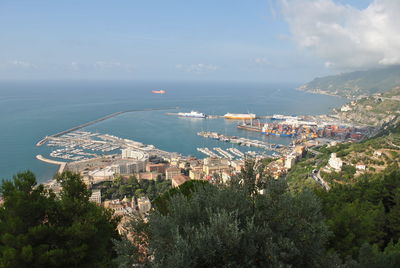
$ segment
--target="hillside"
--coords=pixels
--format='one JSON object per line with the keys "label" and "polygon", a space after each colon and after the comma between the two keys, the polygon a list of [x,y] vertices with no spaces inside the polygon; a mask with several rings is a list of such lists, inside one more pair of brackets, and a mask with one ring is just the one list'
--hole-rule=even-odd
{"label": "hillside", "polygon": [[299,90],[315,93],[334,95],[350,98],[356,98],[362,96],[366,96],[377,93],[380,93],[400,85],[400,66],[393,66],[385,68],[375,69],[345,73],[337,75],[316,78],[310,82],[300,87]]}
{"label": "hillside", "polygon": [[[400,117],[397,118],[388,123],[378,132],[376,136],[358,143],[347,143],[339,144],[332,146],[326,145],[314,150],[319,154],[308,152],[306,156],[291,169],[287,176],[288,183],[292,189],[301,189],[305,187],[320,187],[311,176],[313,170],[317,170],[319,175],[330,185],[339,184],[352,184],[357,182],[361,179],[371,175],[380,173],[391,167],[400,165]],[[337,158],[342,162],[340,169],[335,169],[330,166],[329,161],[332,156],[332,153],[336,153]]]}
{"label": "hillside", "polygon": [[347,104],[338,109],[333,110],[338,118],[339,117],[341,121],[356,124],[366,125],[373,126],[378,126],[382,125],[387,122],[389,122],[399,115],[400,115],[400,87],[396,87],[389,90],[384,93],[377,94],[367,97],[360,98]]}

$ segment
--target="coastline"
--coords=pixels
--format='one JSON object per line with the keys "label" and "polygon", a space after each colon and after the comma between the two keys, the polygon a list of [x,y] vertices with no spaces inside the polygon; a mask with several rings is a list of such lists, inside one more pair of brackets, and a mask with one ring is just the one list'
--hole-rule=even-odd
{"label": "coastline", "polygon": [[304,92],[308,93],[321,95],[325,95],[333,97],[343,98],[346,99],[351,100],[351,98],[344,96],[338,95],[331,93],[330,93],[326,91],[318,90],[319,91],[314,91],[302,89],[302,87],[297,87],[299,88],[295,88],[295,90]]}

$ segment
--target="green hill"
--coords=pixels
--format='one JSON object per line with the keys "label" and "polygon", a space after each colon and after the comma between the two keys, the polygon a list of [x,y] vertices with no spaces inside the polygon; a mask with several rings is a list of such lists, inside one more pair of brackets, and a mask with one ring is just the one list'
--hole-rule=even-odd
{"label": "green hill", "polygon": [[365,96],[383,92],[400,85],[400,65],[385,68],[375,69],[345,73],[342,74],[317,78],[299,88],[301,90],[309,92],[341,96],[351,98],[356,98],[360,96]]}
{"label": "green hill", "polygon": [[[307,187],[313,187],[320,188],[320,185],[314,181],[311,175],[312,170],[319,170],[322,178],[331,186],[338,184],[354,184],[366,177],[381,173],[388,168],[400,165],[400,116],[382,126],[379,132],[373,137],[357,143],[341,143],[333,146],[325,145],[314,150],[318,152],[318,154],[310,152],[290,170],[287,176],[287,180],[292,189],[298,190]],[[337,156],[343,163],[341,170],[333,170],[328,163],[332,153],[336,153]]]}

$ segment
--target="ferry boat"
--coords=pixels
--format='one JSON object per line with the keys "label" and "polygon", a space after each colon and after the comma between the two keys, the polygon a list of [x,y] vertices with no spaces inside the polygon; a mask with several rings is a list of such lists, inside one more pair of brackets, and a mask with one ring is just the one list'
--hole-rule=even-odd
{"label": "ferry boat", "polygon": [[164,94],[167,92],[164,90],[152,90],[152,93],[157,94]]}
{"label": "ferry boat", "polygon": [[272,120],[299,120],[299,117],[297,116],[287,116],[279,114],[274,114],[271,119]]}
{"label": "ferry boat", "polygon": [[191,113],[181,113],[183,112],[178,113],[178,116],[183,117],[200,118],[205,118],[208,116],[203,113],[198,112],[194,111],[189,112]]}
{"label": "ferry boat", "polygon": [[238,114],[228,113],[224,115],[224,118],[227,119],[234,119],[238,120],[251,119],[255,119],[256,117],[256,115],[254,114]]}

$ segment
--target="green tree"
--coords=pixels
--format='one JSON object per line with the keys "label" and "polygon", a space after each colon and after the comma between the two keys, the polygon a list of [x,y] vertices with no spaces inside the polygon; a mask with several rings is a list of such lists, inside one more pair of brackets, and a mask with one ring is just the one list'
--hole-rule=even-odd
{"label": "green tree", "polygon": [[0,267],[110,267],[113,256],[112,239],[119,238],[115,228],[119,220],[112,217],[112,213],[108,210],[97,206],[89,201],[90,192],[86,188],[79,176],[68,172],[60,175],[56,178],[63,187],[59,197],[47,190],[41,185],[37,185],[34,174],[30,172],[16,174],[12,181],[3,181],[0,187],[0,192],[5,202],[0,209]]}
{"label": "green tree", "polygon": [[[156,208],[150,215],[147,221],[130,225],[130,234],[135,242],[130,244],[135,246],[136,250],[127,251],[126,240],[115,245],[120,253],[118,262],[121,267],[128,267],[134,263],[143,262],[152,267],[282,267],[286,266],[301,267],[316,267],[325,265],[327,255],[324,249],[329,235],[320,212],[321,208],[316,196],[310,191],[293,194],[289,192],[286,183],[282,180],[264,180],[258,176],[257,168],[248,166],[238,179],[239,183],[226,186],[206,184],[194,184],[190,181],[166,193],[163,197],[156,200]],[[258,194],[259,187],[255,185],[259,180],[265,181],[265,195]],[[145,253],[141,254],[139,248],[146,248]],[[141,240],[144,236],[148,239]]]}

